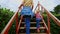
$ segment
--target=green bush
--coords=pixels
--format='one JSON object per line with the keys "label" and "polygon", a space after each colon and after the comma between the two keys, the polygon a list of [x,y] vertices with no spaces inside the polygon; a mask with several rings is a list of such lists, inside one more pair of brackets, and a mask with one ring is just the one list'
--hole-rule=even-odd
{"label": "green bush", "polygon": [[14,13],[15,12],[10,11],[10,9],[2,8],[0,8],[0,34],[1,32],[8,22]]}
{"label": "green bush", "polygon": [[[50,17],[50,25],[51,29],[50,27],[51,34],[59,34],[60,32],[60,26],[58,26]],[[44,19],[47,25],[47,16],[48,15],[44,14]],[[59,19],[60,21],[60,14],[52,14]]]}
{"label": "green bush", "polygon": [[[51,22],[51,33],[54,34],[59,34],[60,32],[60,26],[59,26],[55,23],[54,22],[51,18],[50,24]],[[59,20],[60,20],[60,15],[55,15]]]}

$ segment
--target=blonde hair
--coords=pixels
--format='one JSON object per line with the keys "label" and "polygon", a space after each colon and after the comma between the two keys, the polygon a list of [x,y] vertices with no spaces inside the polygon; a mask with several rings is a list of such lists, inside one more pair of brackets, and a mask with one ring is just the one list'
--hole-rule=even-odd
{"label": "blonde hair", "polygon": [[33,13],[37,14],[35,13],[41,13],[39,12],[41,11],[37,10]]}
{"label": "blonde hair", "polygon": [[33,3],[33,1],[31,0],[23,0],[24,4],[24,6],[31,6]]}

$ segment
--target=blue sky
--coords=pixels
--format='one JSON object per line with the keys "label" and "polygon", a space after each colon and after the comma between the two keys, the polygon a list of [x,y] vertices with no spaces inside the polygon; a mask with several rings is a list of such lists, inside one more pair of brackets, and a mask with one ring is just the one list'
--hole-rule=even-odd
{"label": "blue sky", "polygon": [[[7,8],[15,12],[16,11],[18,10],[18,6],[22,3],[22,0],[0,0],[0,5],[5,8]],[[55,6],[58,6],[56,5],[60,4],[60,0],[37,0],[33,0],[34,4],[34,8],[35,8],[38,2],[39,1],[40,1],[40,5],[41,4],[49,11],[53,10]]]}

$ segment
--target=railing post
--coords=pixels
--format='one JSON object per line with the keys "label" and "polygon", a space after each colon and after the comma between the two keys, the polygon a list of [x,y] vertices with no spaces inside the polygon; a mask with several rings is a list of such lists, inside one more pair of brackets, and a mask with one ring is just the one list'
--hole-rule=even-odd
{"label": "railing post", "polygon": [[48,34],[50,33],[50,19],[49,14],[47,14],[47,18],[48,24]]}
{"label": "railing post", "polygon": [[4,32],[4,34],[8,34],[9,31],[5,31],[7,32]]}
{"label": "railing post", "polygon": [[18,27],[18,13],[17,11],[16,20],[16,34],[18,34],[18,29],[17,31]]}

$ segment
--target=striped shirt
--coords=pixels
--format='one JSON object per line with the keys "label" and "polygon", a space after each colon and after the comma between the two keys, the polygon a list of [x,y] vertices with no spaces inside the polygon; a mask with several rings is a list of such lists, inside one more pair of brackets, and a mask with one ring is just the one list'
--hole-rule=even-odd
{"label": "striped shirt", "polygon": [[31,6],[33,2],[32,0],[23,0],[25,4],[23,5],[26,6]]}

